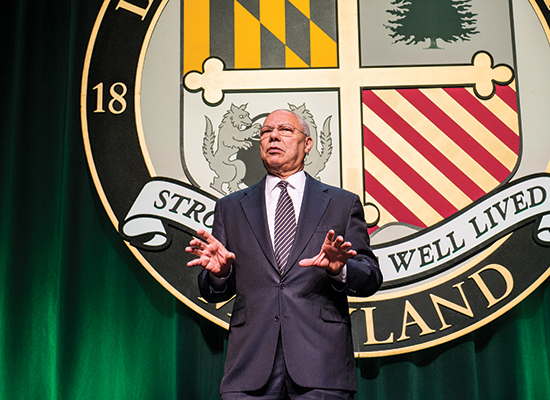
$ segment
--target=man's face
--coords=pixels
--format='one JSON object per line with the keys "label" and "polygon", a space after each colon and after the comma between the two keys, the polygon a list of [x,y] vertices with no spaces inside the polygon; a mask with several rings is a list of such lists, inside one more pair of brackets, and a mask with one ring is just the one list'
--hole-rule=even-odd
{"label": "man's face", "polygon": [[274,175],[284,179],[295,173],[303,169],[305,156],[311,149],[313,141],[311,137],[306,137],[301,131],[300,121],[293,113],[279,110],[272,113],[265,119],[262,130],[268,130],[261,137],[260,143],[261,157],[268,172]]}

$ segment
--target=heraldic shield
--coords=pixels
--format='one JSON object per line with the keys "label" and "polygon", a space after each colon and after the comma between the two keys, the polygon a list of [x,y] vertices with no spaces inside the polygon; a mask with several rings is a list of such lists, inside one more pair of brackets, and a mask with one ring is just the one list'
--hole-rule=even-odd
{"label": "heraldic shield", "polygon": [[[354,191],[364,199],[366,218],[376,247],[442,223],[509,181],[518,163],[520,143],[510,5],[504,0],[494,0],[489,4],[468,0],[428,2],[416,1],[359,2],[358,6],[334,1],[289,1],[271,2],[249,1],[197,3],[184,1],[182,23],[182,164],[189,181],[218,198],[258,181],[265,174],[258,155],[258,133],[262,119],[274,108],[288,108],[302,115],[314,133],[315,149],[306,161],[306,171],[322,181]],[[339,24],[338,17],[349,8],[348,12],[358,13],[358,25]],[[496,6],[499,10],[499,23],[488,23],[488,16],[494,16]],[[389,267],[388,283],[393,281],[394,265]]]}

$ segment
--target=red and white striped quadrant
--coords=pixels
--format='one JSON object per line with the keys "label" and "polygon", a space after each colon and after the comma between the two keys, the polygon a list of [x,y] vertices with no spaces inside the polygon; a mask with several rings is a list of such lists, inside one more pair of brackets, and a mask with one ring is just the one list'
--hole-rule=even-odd
{"label": "red and white striped quadrant", "polygon": [[380,212],[379,227],[391,222],[401,222],[424,228],[432,225],[453,214],[492,190],[509,177],[518,160],[520,141],[515,85],[513,81],[509,86],[497,86],[496,94],[490,100],[482,100],[476,97],[472,88],[393,89],[363,90],[362,97],[365,186],[367,201],[376,205]]}

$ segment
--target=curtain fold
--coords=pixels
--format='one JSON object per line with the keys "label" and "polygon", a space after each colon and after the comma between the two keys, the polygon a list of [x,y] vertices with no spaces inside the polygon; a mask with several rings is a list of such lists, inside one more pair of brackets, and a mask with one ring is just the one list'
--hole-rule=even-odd
{"label": "curtain fold", "polygon": [[[80,124],[80,85],[85,52],[91,30],[102,2],[98,0],[62,0],[51,2],[20,0],[3,7],[2,26],[3,55],[0,70],[0,300],[0,399],[216,399],[222,375],[227,332],[196,314],[178,301],[145,271],[123,243],[101,205],[87,169]],[[359,391],[355,399],[550,399],[550,291],[547,281],[517,307],[492,323],[465,337],[443,345],[416,353],[384,358],[357,360]]]}

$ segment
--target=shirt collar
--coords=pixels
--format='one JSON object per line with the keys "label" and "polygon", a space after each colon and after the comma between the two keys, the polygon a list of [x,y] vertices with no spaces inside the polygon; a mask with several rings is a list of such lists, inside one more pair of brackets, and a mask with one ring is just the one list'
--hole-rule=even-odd
{"label": "shirt collar", "polygon": [[[305,185],[306,177],[305,172],[302,170],[287,178],[286,180],[291,188],[298,190],[303,193]],[[267,174],[266,179],[266,193],[270,193],[273,191],[277,184],[281,179],[275,175]]]}

